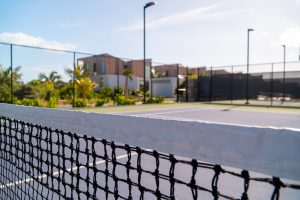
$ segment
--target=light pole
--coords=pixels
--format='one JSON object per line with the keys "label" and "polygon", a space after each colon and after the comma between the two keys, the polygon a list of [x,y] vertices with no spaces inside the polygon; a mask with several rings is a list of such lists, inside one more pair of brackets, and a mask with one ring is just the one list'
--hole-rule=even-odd
{"label": "light pole", "polygon": [[156,4],[156,2],[147,2],[149,3],[145,4],[143,12],[143,17],[144,21],[143,25],[144,29],[143,27],[144,43],[144,57],[143,61],[144,67],[144,80],[143,93],[144,95],[143,99],[143,103],[147,102],[146,101],[146,10],[147,8]]}
{"label": "light pole", "polygon": [[254,31],[254,29],[248,28],[247,31],[247,69],[246,84],[246,104],[249,104],[249,36],[251,31]]}
{"label": "light pole", "polygon": [[285,67],[286,63],[286,45],[282,45],[283,49],[283,95],[282,104],[285,100],[285,92],[286,94],[285,87],[285,81],[286,71],[285,73],[286,69],[285,71],[286,65]]}

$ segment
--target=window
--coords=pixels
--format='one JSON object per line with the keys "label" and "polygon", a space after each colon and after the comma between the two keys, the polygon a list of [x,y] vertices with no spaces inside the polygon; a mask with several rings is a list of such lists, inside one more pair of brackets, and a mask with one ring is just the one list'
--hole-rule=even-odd
{"label": "window", "polygon": [[94,74],[96,71],[96,67],[97,67],[96,63],[93,63],[93,70]]}
{"label": "window", "polygon": [[101,75],[105,75],[106,73],[106,64],[103,60],[101,63]]}

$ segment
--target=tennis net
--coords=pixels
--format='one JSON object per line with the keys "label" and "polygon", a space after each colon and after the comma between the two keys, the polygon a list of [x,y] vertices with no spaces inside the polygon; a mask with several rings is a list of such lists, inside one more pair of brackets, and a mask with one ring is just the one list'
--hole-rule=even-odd
{"label": "tennis net", "polygon": [[[281,191],[286,189],[299,192],[300,185],[286,182],[277,177],[254,177],[246,170],[231,170],[222,166],[190,159],[133,146],[119,144],[114,142],[55,129],[5,117],[0,117],[0,199],[124,199],[244,199],[254,199],[248,194],[254,184],[259,184],[259,188],[264,187],[269,188],[270,193],[268,195],[270,199],[279,199]],[[220,190],[220,183],[224,177],[240,184],[239,188],[236,192]]]}

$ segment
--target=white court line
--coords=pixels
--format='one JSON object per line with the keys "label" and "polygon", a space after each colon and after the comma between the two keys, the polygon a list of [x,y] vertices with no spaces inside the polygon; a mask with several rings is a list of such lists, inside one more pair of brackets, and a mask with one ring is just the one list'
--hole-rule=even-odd
{"label": "white court line", "polygon": [[127,116],[141,118],[150,118],[154,119],[171,120],[179,121],[192,122],[196,122],[209,124],[222,125],[234,126],[252,128],[261,128],[261,129],[265,128],[278,130],[283,129],[299,132],[300,132],[300,128],[282,127],[267,126],[249,125],[241,124],[229,123],[213,121],[209,121],[193,119],[177,117],[173,117],[163,116],[153,114],[149,114],[147,115],[121,115],[123,116]]}
{"label": "white court line", "polygon": [[[39,179],[39,180],[47,177],[47,175],[45,174],[38,176],[34,178],[30,178],[23,180],[21,180],[14,182],[3,185],[0,186],[0,189],[5,189],[3,188],[10,187],[16,185],[23,184],[21,183],[26,183],[36,180],[34,179]],[[76,167],[65,169],[67,170],[61,170],[53,173],[52,176],[54,176],[59,175],[65,171],[69,171],[67,172],[73,171],[84,168],[86,168],[86,166],[82,166],[78,167],[76,165]],[[106,162],[105,160],[101,160],[94,163],[97,165],[102,164]],[[116,159],[121,159],[127,157],[127,153],[126,155],[124,155],[116,157]],[[131,153],[132,156],[138,154],[136,153]],[[93,163],[89,163],[89,166],[93,166]]]}
{"label": "white court line", "polygon": [[142,110],[131,111],[119,112],[109,112],[104,114],[120,115],[130,113],[134,113],[154,111],[161,111],[168,110],[172,110],[187,109],[192,107],[180,107],[176,108],[176,107],[174,108],[164,108],[158,109]]}
{"label": "white court line", "polygon": [[[129,115],[132,116],[143,116],[152,115],[167,114],[175,113],[186,112],[196,111],[203,110],[209,110],[212,108],[193,108],[193,109],[177,110],[164,112],[148,113],[144,113],[138,114],[138,113],[135,115]],[[126,115],[126,113],[121,113],[119,114],[115,114],[118,115]],[[111,113],[114,114],[116,113]]]}

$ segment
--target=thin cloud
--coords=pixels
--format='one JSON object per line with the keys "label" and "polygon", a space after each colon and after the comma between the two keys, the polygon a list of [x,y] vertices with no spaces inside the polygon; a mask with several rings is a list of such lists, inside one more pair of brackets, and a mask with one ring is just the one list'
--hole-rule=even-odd
{"label": "thin cloud", "polygon": [[[224,17],[227,15],[233,15],[237,13],[243,13],[247,12],[252,11],[254,11],[249,9],[237,10],[233,10],[221,12],[211,12],[211,11],[219,6],[219,4],[213,4],[208,6],[194,9],[183,12],[165,17],[147,23],[147,27],[150,28],[155,28],[172,25],[179,24],[207,19],[219,18]],[[130,26],[118,29],[118,31],[130,31],[139,30],[143,28],[142,23],[141,23]]]}
{"label": "thin cloud", "polygon": [[[175,24],[193,20],[194,17],[199,17],[199,15],[203,13],[213,9],[217,7],[219,5],[217,4],[213,4],[205,7],[201,7],[196,9],[190,10],[176,14],[165,17],[162,18],[148,23],[147,27],[156,27],[160,26],[164,24]],[[129,31],[142,29],[142,25],[140,23],[134,25],[118,29],[120,31]]]}
{"label": "thin cloud", "polygon": [[46,48],[56,49],[63,50],[73,50],[77,48],[76,45],[67,43],[63,43],[55,41],[49,41],[44,39],[44,38],[37,36],[38,37],[34,36],[28,35],[24,33],[20,32],[14,33],[5,32],[0,34],[0,41],[3,42],[18,44],[34,46]]}

